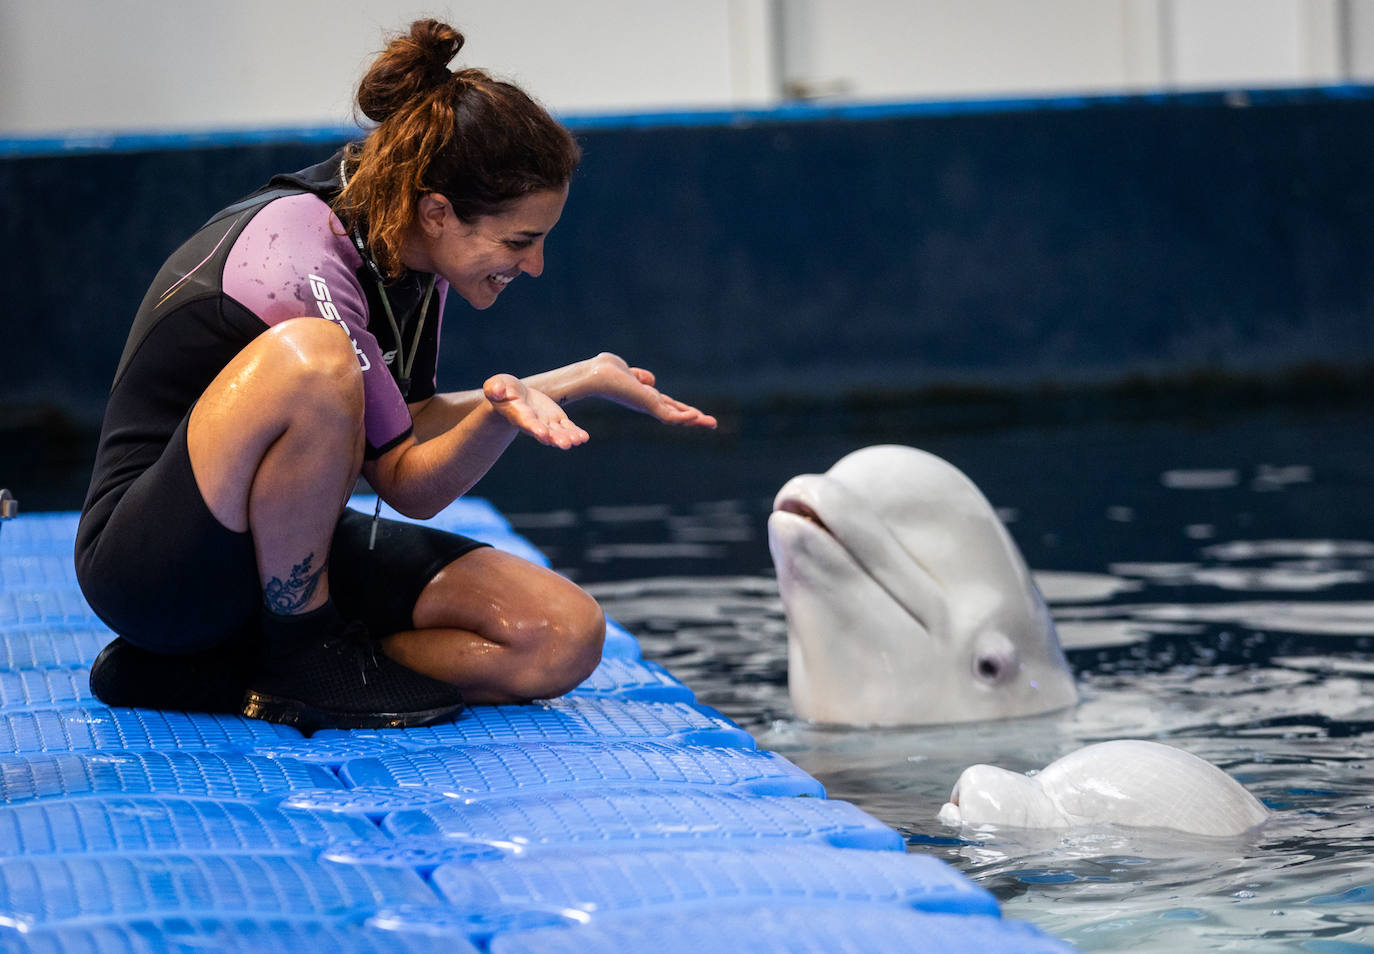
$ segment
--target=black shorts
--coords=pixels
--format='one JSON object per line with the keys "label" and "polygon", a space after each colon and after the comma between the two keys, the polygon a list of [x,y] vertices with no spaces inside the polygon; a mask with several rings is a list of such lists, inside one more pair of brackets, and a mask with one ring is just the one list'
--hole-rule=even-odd
{"label": "black shorts", "polygon": [[[78,578],[88,604],[110,628],[133,644],[155,652],[178,653],[201,651],[236,640],[260,640],[259,622],[263,600],[251,534],[228,530],[216,520],[201,497],[189,462],[185,418],[159,460],[130,484],[105,521],[99,520],[104,511],[87,513],[78,531],[75,557]],[[344,618],[363,621],[374,635],[383,636],[413,628],[412,611],[421,591],[443,567],[484,543],[459,535],[400,521],[380,520],[374,549],[369,550],[372,517],[346,508],[337,525],[330,554],[329,575],[331,596]]]}

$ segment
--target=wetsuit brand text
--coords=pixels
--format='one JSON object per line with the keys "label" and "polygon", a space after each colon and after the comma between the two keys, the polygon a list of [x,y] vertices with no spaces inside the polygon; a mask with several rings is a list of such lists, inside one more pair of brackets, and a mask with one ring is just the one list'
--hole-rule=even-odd
{"label": "wetsuit brand text", "polygon": [[326,282],[322,277],[311,274],[308,279],[320,313],[323,317],[336,323],[348,334],[360,364],[361,370],[365,372],[370,370],[370,361],[360,348],[355,337],[333,302],[332,297]]}

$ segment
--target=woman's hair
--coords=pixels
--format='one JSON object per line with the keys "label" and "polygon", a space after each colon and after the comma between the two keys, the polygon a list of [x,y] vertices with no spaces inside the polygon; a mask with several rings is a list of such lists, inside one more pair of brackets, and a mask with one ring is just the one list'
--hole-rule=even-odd
{"label": "woman's hair", "polygon": [[580,159],[580,150],[570,133],[519,88],[473,68],[450,73],[448,65],[465,43],[461,32],[436,20],[419,20],[389,43],[361,80],[356,99],[358,112],[378,124],[361,143],[349,147],[347,185],[333,203],[334,211],[349,225],[364,224],[373,257],[383,272],[393,277],[402,273],[401,244],[424,193],[445,195],[459,218],[466,221],[505,210],[515,201],[534,192],[561,189],[568,183]]}

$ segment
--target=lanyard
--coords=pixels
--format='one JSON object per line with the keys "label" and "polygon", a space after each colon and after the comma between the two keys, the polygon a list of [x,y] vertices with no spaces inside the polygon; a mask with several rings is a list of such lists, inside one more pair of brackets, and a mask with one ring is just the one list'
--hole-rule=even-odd
{"label": "lanyard", "polygon": [[411,373],[418,350],[427,311],[436,282],[436,276],[431,274],[426,284],[423,298],[419,306],[418,315],[410,344],[410,352],[408,358],[402,342],[402,336],[380,274],[369,257],[368,262],[373,268],[381,300],[395,339],[397,353],[396,360],[399,372],[397,379],[403,398],[408,400],[411,384]]}

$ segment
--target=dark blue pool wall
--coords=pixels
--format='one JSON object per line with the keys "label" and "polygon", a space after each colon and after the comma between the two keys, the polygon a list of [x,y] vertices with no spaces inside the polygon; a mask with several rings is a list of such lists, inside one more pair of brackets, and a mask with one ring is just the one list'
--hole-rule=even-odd
{"label": "dark blue pool wall", "polygon": [[[926,106],[887,106],[571,120],[586,153],[563,220],[549,240],[545,275],[515,283],[492,310],[476,313],[456,299],[448,309],[441,384],[465,387],[493,370],[534,371],[608,348],[655,370],[675,394],[722,401],[918,390],[955,385],[1010,387],[1112,382],[1140,375],[1279,374],[1307,364],[1360,375],[1374,363],[1374,88],[1353,88]],[[209,214],[279,171],[311,164],[343,140],[344,131],[0,144],[0,256],[7,276],[6,371],[0,379],[0,408],[48,408],[85,422],[97,418],[133,310],[162,259]]]}

